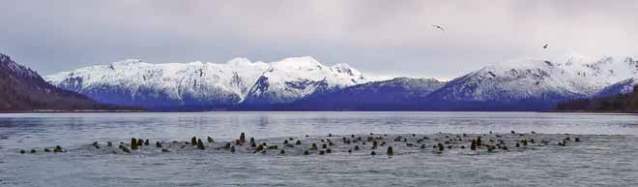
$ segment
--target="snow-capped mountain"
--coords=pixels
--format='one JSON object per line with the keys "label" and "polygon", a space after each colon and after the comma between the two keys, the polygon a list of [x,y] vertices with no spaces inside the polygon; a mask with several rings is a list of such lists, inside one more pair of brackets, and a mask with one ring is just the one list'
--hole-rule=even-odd
{"label": "snow-capped mountain", "polygon": [[572,57],[562,62],[543,60],[531,60],[515,61],[504,64],[488,66],[453,80],[440,89],[434,92],[429,96],[427,100],[436,101],[436,105],[458,109],[473,109],[479,107],[493,109],[536,109],[545,109],[552,106],[557,102],[561,100],[593,96],[607,86],[634,76],[638,73],[638,61],[631,58],[620,58],[606,57],[599,59],[591,59],[580,57]]}
{"label": "snow-capped mountain", "polygon": [[432,92],[441,87],[446,83],[435,79],[417,78],[410,78],[400,77],[389,80],[371,82],[357,85],[329,92],[314,94],[299,100],[295,102],[293,107],[306,110],[403,110],[417,110],[422,108],[425,98]]}
{"label": "snow-capped mountain", "polygon": [[296,100],[317,92],[321,92],[333,89],[339,89],[358,84],[367,82],[367,79],[358,71],[345,64],[339,64],[329,67],[323,65],[314,59],[309,57],[302,57],[300,58],[290,58],[277,62],[270,63],[270,67],[257,80],[250,90],[244,103],[249,105],[258,104],[275,104],[290,103]]}
{"label": "snow-capped mountain", "polygon": [[433,79],[398,78],[374,82],[360,72],[344,64],[326,66],[311,57],[296,57],[268,63],[250,61],[239,57],[223,64],[199,62],[158,64],[145,63],[140,60],[126,60],[106,65],[91,66],[52,75],[45,78],[51,83],[61,88],[82,93],[101,102],[112,104],[140,106],[155,109],[181,110],[185,108],[206,109],[216,108],[247,109],[354,110],[543,110],[552,108],[558,102],[573,99],[617,94],[630,92],[638,77],[638,61],[633,58],[604,57],[595,59],[576,56],[555,60],[544,60],[524,59],[485,67],[448,82],[443,82]]}
{"label": "snow-capped mountain", "polygon": [[237,58],[222,64],[203,62],[156,64],[146,63],[140,60],[126,60],[113,63],[109,65],[99,65],[81,68],[72,71],[59,73],[45,77],[49,82],[61,88],[78,92],[102,102],[113,104],[141,106],[152,108],[178,108],[182,107],[209,108],[234,106],[243,103],[258,104],[265,103],[287,103],[308,95],[320,89],[332,89],[344,87],[368,81],[360,72],[344,64],[329,66],[322,65],[316,60],[310,57],[297,57],[269,63],[259,62],[252,62],[243,58]]}

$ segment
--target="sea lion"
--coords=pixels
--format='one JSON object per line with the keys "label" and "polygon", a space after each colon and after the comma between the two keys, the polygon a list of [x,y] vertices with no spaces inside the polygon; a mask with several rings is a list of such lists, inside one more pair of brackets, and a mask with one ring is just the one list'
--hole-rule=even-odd
{"label": "sea lion", "polygon": [[130,145],[132,150],[136,150],[138,148],[137,143],[137,139],[135,138],[131,138],[131,142]]}
{"label": "sea lion", "polygon": [[387,151],[387,155],[391,155],[390,156],[394,154],[394,152],[392,146],[388,146]]}
{"label": "sea lion", "polygon": [[202,141],[200,140],[202,139],[198,139],[197,142],[197,148],[201,150],[205,150],[205,147]]}

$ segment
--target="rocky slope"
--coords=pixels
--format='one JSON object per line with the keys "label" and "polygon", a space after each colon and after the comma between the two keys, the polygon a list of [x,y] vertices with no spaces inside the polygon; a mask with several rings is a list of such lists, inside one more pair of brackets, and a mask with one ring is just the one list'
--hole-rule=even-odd
{"label": "rocky slope", "polygon": [[36,72],[24,66],[15,63],[8,55],[0,54],[0,111],[5,112],[16,112],[40,110],[79,110],[102,109],[111,109],[113,108],[99,104],[92,100],[82,95],[61,89],[49,84]]}

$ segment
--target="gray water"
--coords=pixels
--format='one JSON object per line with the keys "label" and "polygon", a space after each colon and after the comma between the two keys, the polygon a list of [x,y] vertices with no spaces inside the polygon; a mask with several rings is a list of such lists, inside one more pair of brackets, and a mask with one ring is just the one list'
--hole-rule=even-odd
{"label": "gray water", "polygon": [[[209,112],[205,113],[110,113],[0,114],[0,186],[373,186],[593,186],[638,186],[638,116],[625,114],[541,113],[487,112]],[[563,147],[552,145],[519,151],[505,151],[496,153],[470,155],[452,151],[437,154],[427,151],[391,156],[338,153],[327,155],[294,155],[288,156],[253,154],[214,153],[202,151],[178,152],[163,154],[102,154],[89,150],[87,145],[95,141],[127,142],[132,137],[141,137],[162,141],[187,141],[193,136],[203,137],[210,136],[219,141],[232,141],[242,132],[259,139],[291,137],[362,134],[409,134],[430,135],[442,132],[456,134],[508,133],[512,130],[523,133],[532,131],[550,136],[579,136],[586,141]],[[54,154],[19,154],[20,149],[39,149],[61,144],[69,152]]]}

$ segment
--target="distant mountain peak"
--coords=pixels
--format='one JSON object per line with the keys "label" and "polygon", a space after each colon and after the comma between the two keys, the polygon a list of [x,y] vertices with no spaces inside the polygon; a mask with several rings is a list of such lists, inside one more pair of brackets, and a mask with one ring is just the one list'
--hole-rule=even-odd
{"label": "distant mountain peak", "polygon": [[26,78],[30,78],[41,79],[41,77],[36,72],[29,68],[25,66],[18,64],[15,62],[8,56],[4,54],[0,53],[0,68],[5,69],[3,70],[9,72],[13,73],[18,76]]}
{"label": "distant mountain peak", "polygon": [[301,66],[312,66],[321,65],[321,64],[318,60],[311,56],[302,56],[298,57],[290,57],[280,60],[273,63],[286,64]]}
{"label": "distant mountain peak", "polygon": [[10,57],[2,53],[0,53],[0,62],[3,62],[10,61]]}
{"label": "distant mountain peak", "polygon": [[261,65],[266,64],[260,61],[252,62],[250,59],[242,57],[237,57],[228,61],[227,64],[228,64],[236,66],[248,66],[257,65]]}
{"label": "distant mountain peak", "polygon": [[123,59],[125,60],[116,61],[111,63],[111,65],[120,66],[127,66],[139,64],[143,64],[144,63],[143,60],[139,59]]}

